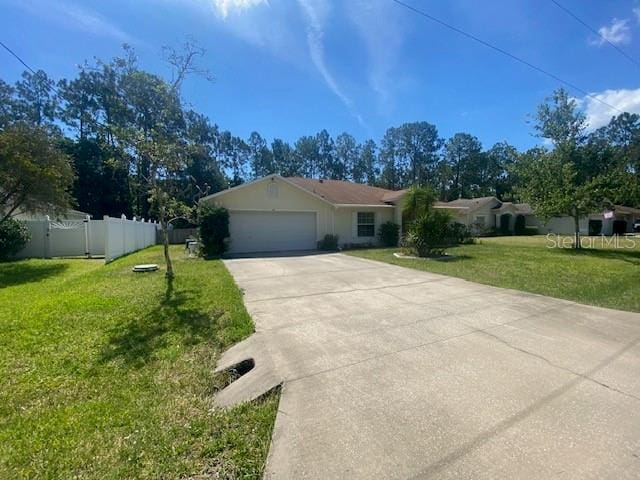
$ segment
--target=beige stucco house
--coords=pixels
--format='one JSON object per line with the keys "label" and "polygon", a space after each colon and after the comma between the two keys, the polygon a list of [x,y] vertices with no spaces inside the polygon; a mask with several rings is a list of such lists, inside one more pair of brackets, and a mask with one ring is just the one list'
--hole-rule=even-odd
{"label": "beige stucco house", "polygon": [[492,196],[472,199],[459,199],[448,202],[437,202],[433,207],[448,210],[456,222],[466,225],[476,234],[483,234],[493,229],[500,230],[503,225],[508,232],[514,232],[516,217],[523,216],[527,227],[537,227],[538,223],[532,209],[528,204],[522,203],[503,202]]}
{"label": "beige stucco house", "polygon": [[[338,235],[339,246],[374,245],[380,243],[377,235],[380,225],[388,221],[401,225],[405,190],[395,191],[343,181],[280,176],[275,174],[204,197],[201,201],[215,203],[230,211],[230,253],[241,253],[316,249],[319,241],[327,234]],[[544,224],[538,221],[531,207],[524,203],[503,202],[494,196],[471,199],[459,199],[449,202],[436,202],[433,207],[450,211],[454,221],[466,225],[478,236],[493,231],[514,233],[516,218],[523,217],[525,226],[538,228],[539,233],[573,234],[573,220],[569,217],[554,217]],[[584,234],[610,234],[632,231],[634,222],[640,220],[640,210],[616,205],[610,212],[590,215],[581,220],[580,225]]]}
{"label": "beige stucco house", "polygon": [[230,253],[306,250],[316,249],[318,241],[327,234],[338,235],[339,245],[378,244],[378,227],[389,220],[401,224],[401,201],[403,193],[344,181],[315,179],[270,175],[260,179],[204,197],[201,202],[214,202],[230,211]]}

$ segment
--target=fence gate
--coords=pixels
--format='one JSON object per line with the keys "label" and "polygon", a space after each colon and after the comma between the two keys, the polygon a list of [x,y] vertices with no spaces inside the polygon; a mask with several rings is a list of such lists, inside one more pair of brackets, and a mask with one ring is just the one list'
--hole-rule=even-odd
{"label": "fence gate", "polygon": [[52,257],[75,256],[85,255],[87,257],[91,255],[90,234],[90,219],[88,217],[83,220],[72,220],[52,221],[47,217],[48,222],[47,235],[47,240],[45,243],[45,257],[49,258]]}

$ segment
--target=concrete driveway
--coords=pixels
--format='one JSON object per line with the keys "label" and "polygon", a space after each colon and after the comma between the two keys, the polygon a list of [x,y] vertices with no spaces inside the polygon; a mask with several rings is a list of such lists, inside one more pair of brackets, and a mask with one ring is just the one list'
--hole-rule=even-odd
{"label": "concrete driveway", "polygon": [[303,479],[518,478],[635,479],[640,478],[640,315],[579,305],[571,302],[507,290],[337,254],[298,257],[226,260],[226,264],[245,294],[245,303],[256,324],[257,333],[222,355],[220,370],[251,357],[256,367],[218,394],[218,403],[225,406],[253,398],[282,382],[282,394],[265,475],[269,479]]}

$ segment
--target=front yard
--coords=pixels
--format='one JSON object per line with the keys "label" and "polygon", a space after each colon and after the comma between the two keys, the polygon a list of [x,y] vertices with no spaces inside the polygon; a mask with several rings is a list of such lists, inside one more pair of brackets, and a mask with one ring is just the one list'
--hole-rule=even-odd
{"label": "front yard", "polygon": [[161,247],[154,247],[105,265],[99,260],[31,260],[0,264],[0,478],[260,478],[269,445],[279,395],[273,391],[260,401],[223,412],[213,408],[213,395],[221,381],[212,375],[220,351],[250,334],[254,326],[243,305],[241,294],[221,262],[185,258],[180,247],[174,249],[177,276],[171,288],[167,288],[162,271],[148,274],[132,274],[131,266],[138,263],[161,263]]}
{"label": "front yard", "polygon": [[459,246],[448,250],[455,258],[447,261],[416,259],[399,259],[392,254],[400,249],[349,250],[348,254],[398,265],[462,278],[476,282],[572,300],[582,303],[617,309],[640,312],[640,236],[619,244],[617,249],[612,245],[602,245],[600,237],[585,239],[585,245],[593,247],[577,251],[566,248],[549,248],[553,244],[544,236],[529,237],[499,237],[479,239],[477,244]]}

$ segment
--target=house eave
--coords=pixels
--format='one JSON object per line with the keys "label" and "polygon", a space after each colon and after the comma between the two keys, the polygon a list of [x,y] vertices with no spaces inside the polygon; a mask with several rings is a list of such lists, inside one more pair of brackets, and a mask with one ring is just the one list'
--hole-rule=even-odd
{"label": "house eave", "polygon": [[204,197],[199,200],[199,202],[211,200],[222,196],[232,191],[241,189],[270,179],[272,180],[276,178],[293,187],[331,206],[336,206],[333,203],[321,196],[304,188],[277,174],[271,174],[256,180],[233,187]]}
{"label": "house eave", "polygon": [[333,204],[335,207],[340,208],[392,208],[396,208],[396,206],[394,205],[380,204]]}
{"label": "house eave", "polygon": [[470,208],[468,207],[455,206],[441,205],[434,205],[433,208],[440,209],[460,210],[463,211],[470,211]]}

